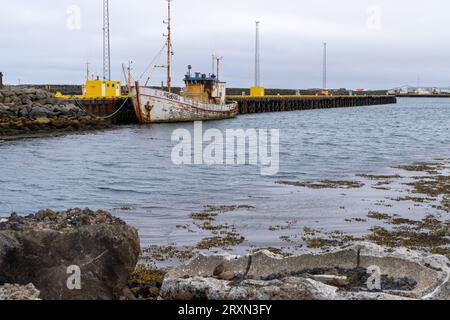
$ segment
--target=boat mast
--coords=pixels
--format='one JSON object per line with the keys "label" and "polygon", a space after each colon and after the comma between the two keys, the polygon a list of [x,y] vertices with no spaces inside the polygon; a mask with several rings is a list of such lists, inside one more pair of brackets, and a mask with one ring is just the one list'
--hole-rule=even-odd
{"label": "boat mast", "polygon": [[168,24],[167,31],[168,31],[167,38],[167,88],[169,93],[171,93],[171,65],[172,51],[171,30],[171,1],[173,0],[166,0],[168,3],[168,15],[167,26]]}

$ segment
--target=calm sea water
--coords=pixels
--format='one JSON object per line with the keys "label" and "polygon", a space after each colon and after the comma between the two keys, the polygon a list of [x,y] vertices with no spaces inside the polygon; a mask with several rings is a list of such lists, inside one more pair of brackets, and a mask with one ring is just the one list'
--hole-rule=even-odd
{"label": "calm sea water", "polygon": [[[204,129],[215,128],[222,130],[229,128],[269,128],[280,129],[280,173],[273,177],[260,176],[260,168],[251,166],[175,166],[170,157],[172,149],[171,134],[177,128],[193,129],[193,124],[161,124],[149,126],[130,126],[97,133],[8,142],[0,142],[0,216],[6,216],[14,211],[24,215],[44,208],[61,209],[84,207],[109,209],[139,229],[144,244],[176,243],[182,245],[193,244],[199,236],[189,235],[175,228],[177,224],[189,222],[188,213],[200,210],[204,205],[219,204],[227,205],[238,204],[255,205],[255,210],[236,214],[233,218],[237,225],[246,230],[254,245],[271,245],[275,241],[267,237],[267,224],[299,218],[304,224],[311,223],[339,225],[343,215],[337,216],[334,211],[339,193],[325,192],[317,196],[307,192],[299,193],[274,183],[278,180],[292,180],[313,181],[327,179],[352,179],[356,173],[372,173],[383,172],[393,165],[450,156],[450,99],[400,99],[398,105],[247,115],[232,120],[204,123]],[[351,207],[354,199],[346,199],[346,205]],[[129,206],[129,211],[119,210]]]}

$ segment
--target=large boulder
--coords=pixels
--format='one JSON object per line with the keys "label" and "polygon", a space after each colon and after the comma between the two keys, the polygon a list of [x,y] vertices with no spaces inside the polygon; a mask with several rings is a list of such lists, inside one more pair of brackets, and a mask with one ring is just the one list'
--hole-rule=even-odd
{"label": "large boulder", "polygon": [[446,257],[402,249],[392,250],[368,243],[360,243],[351,247],[322,254],[309,254],[292,257],[283,257],[264,251],[248,256],[215,255],[211,256],[200,254],[184,265],[172,270],[166,275],[161,291],[161,299],[170,300],[323,300],[384,300],[423,299],[450,300],[449,282],[450,274],[450,264]]}
{"label": "large boulder", "polygon": [[50,110],[46,108],[40,107],[34,107],[29,113],[29,117],[33,119],[50,117],[53,116],[53,112]]}
{"label": "large boulder", "polygon": [[105,300],[116,299],[122,296],[124,288],[126,288],[129,276],[136,266],[140,252],[140,245],[138,235],[135,229],[128,226],[121,220],[103,211],[94,212],[90,210],[73,209],[64,212],[42,211],[34,215],[23,217],[13,215],[8,219],[0,222],[0,284],[11,283],[22,285],[33,284],[41,293],[40,299],[49,300]]}

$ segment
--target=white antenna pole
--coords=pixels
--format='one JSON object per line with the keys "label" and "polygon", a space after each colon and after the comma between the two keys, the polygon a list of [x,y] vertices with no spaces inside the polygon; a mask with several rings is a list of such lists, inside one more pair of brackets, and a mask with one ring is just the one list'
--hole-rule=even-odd
{"label": "white antenna pole", "polygon": [[217,69],[216,76],[218,81],[219,81],[220,67],[220,63],[223,59],[223,57],[220,57],[216,56],[216,60],[217,64],[216,65]]}
{"label": "white antenna pole", "polygon": [[323,60],[323,90],[326,90],[327,88],[327,44],[325,41],[324,45]]}
{"label": "white antenna pole", "polygon": [[260,22],[258,21],[256,21],[256,34],[255,53],[255,87],[259,87],[261,83],[260,74],[260,33],[259,28]]}
{"label": "white antenna pole", "polygon": [[110,32],[109,9],[109,0],[103,0],[103,80],[111,80],[111,66],[110,55],[111,51],[110,44]]}
{"label": "white antenna pole", "polygon": [[86,62],[86,80],[88,81],[90,78],[90,63],[88,62]]}

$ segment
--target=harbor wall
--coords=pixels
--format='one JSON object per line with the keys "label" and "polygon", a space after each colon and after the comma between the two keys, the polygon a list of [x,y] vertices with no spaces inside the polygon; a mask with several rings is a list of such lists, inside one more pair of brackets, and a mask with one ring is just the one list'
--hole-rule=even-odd
{"label": "harbor wall", "polygon": [[70,101],[84,110],[90,115],[94,115],[103,118],[113,124],[129,124],[138,123],[137,118],[134,109],[132,101],[130,98],[119,98],[115,99],[70,99]]}
{"label": "harbor wall", "polygon": [[286,97],[280,96],[278,97],[229,97],[228,102],[236,101],[239,105],[239,113],[242,114],[272,112],[279,112],[301,110],[337,108],[351,107],[370,106],[391,104],[395,104],[398,99],[394,96],[323,96],[308,97],[296,96],[288,96]]}

